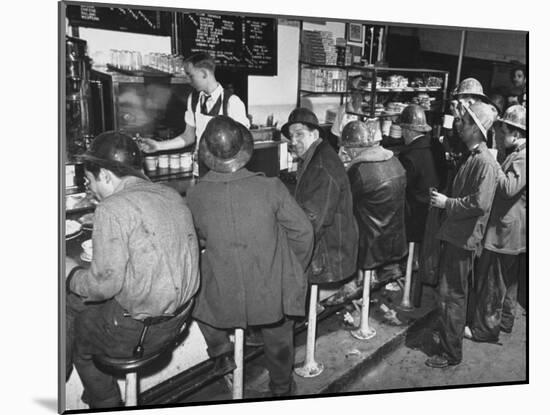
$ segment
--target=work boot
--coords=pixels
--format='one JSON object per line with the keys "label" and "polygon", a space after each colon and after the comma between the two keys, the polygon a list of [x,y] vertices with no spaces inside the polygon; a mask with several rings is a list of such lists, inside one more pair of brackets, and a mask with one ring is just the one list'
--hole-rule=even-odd
{"label": "work boot", "polygon": [[329,306],[333,306],[343,304],[347,302],[352,299],[360,293],[361,289],[356,283],[355,279],[353,279],[345,284],[332,296],[325,301],[325,305]]}
{"label": "work boot", "polygon": [[435,368],[445,368],[447,367],[456,365],[460,363],[459,361],[457,362],[450,360],[449,359],[445,354],[440,354],[442,355],[435,355],[426,360],[425,363],[428,367]]}
{"label": "work boot", "polygon": [[213,370],[215,372],[223,373],[227,373],[231,372],[236,369],[236,365],[233,356],[233,352],[228,352],[223,354],[216,357],[215,358]]}
{"label": "work boot", "polygon": [[293,378],[287,390],[281,391],[282,390],[274,391],[272,387],[270,383],[271,397],[284,397],[291,396],[295,393],[296,389],[296,384],[294,380]]}

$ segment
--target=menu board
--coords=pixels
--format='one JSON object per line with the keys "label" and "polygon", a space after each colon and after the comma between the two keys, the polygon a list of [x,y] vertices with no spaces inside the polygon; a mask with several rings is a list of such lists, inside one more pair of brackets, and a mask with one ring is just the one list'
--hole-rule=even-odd
{"label": "menu board", "polygon": [[206,52],[213,56],[217,64],[223,67],[239,69],[249,74],[264,75],[277,75],[277,58],[276,54],[277,46],[276,19],[270,18],[202,13],[184,13],[182,35],[183,47],[183,55],[187,57],[192,54],[200,52]]}
{"label": "menu board", "polygon": [[167,36],[171,36],[171,13],[169,12],[144,9],[93,6],[87,5],[67,5],[67,17],[71,26],[79,26],[140,33]]}

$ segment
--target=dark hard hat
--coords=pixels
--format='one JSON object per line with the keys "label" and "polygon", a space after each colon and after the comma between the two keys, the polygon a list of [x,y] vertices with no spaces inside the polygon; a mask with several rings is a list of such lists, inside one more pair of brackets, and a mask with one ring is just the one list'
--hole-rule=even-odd
{"label": "dark hard hat", "polygon": [[433,129],[427,124],[424,109],[420,105],[412,104],[405,107],[400,116],[398,123],[402,128],[406,128],[414,131],[423,132],[428,132]]}
{"label": "dark hard hat", "polygon": [[526,129],[526,109],[521,105],[513,105],[506,110],[502,118],[498,118],[498,121],[505,123],[525,131]]}
{"label": "dark hard hat", "polygon": [[342,131],[341,138],[343,147],[354,148],[361,147],[369,147],[382,140],[382,136],[379,123],[377,119],[370,119],[365,122],[362,122],[357,120],[347,123]]}
{"label": "dark hard hat", "polygon": [[142,163],[143,161],[141,152],[138,146],[131,137],[121,132],[113,131],[108,131],[102,133],[95,137],[86,153],[81,156],[81,160],[89,161],[123,176],[128,175],[139,177],[144,179],[148,179],[142,171]]}
{"label": "dark hard hat", "polygon": [[231,173],[236,171],[245,165],[251,158],[253,151],[253,139],[249,130],[243,125],[227,116],[219,115],[209,121],[202,135],[199,146],[199,158],[212,170],[223,173]]}
{"label": "dark hard hat", "polygon": [[318,130],[320,135],[322,134],[322,130],[320,128],[318,119],[316,115],[310,110],[306,108],[295,108],[290,114],[287,123],[282,126],[281,131],[285,137],[290,138],[289,131],[289,127],[293,124],[300,123],[306,125],[311,128]]}

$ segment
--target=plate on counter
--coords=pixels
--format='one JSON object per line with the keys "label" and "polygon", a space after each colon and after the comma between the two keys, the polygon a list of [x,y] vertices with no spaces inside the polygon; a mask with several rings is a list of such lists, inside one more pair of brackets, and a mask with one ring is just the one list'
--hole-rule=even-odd
{"label": "plate on counter", "polygon": [[78,221],[82,226],[82,228],[90,230],[93,229],[94,214],[93,212],[82,215],[78,220]]}
{"label": "plate on counter", "polygon": [[65,238],[68,239],[75,237],[80,234],[82,229],[82,225],[78,222],[73,220],[66,220],[65,229]]}

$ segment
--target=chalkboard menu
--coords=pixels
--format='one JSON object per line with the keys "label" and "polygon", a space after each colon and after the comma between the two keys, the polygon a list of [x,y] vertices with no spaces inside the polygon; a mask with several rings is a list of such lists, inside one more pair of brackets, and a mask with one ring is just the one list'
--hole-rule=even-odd
{"label": "chalkboard menu", "polygon": [[198,52],[207,52],[215,58],[217,64],[223,67],[239,69],[249,74],[264,75],[276,75],[277,69],[276,19],[270,18],[230,15],[224,15],[201,13],[184,13],[182,35],[183,53],[185,57]]}
{"label": "chalkboard menu", "polygon": [[85,5],[67,5],[67,17],[71,26],[77,26],[97,28],[109,30],[115,30],[157,35],[171,36],[171,13],[169,12],[129,8],[109,7],[105,7]]}

